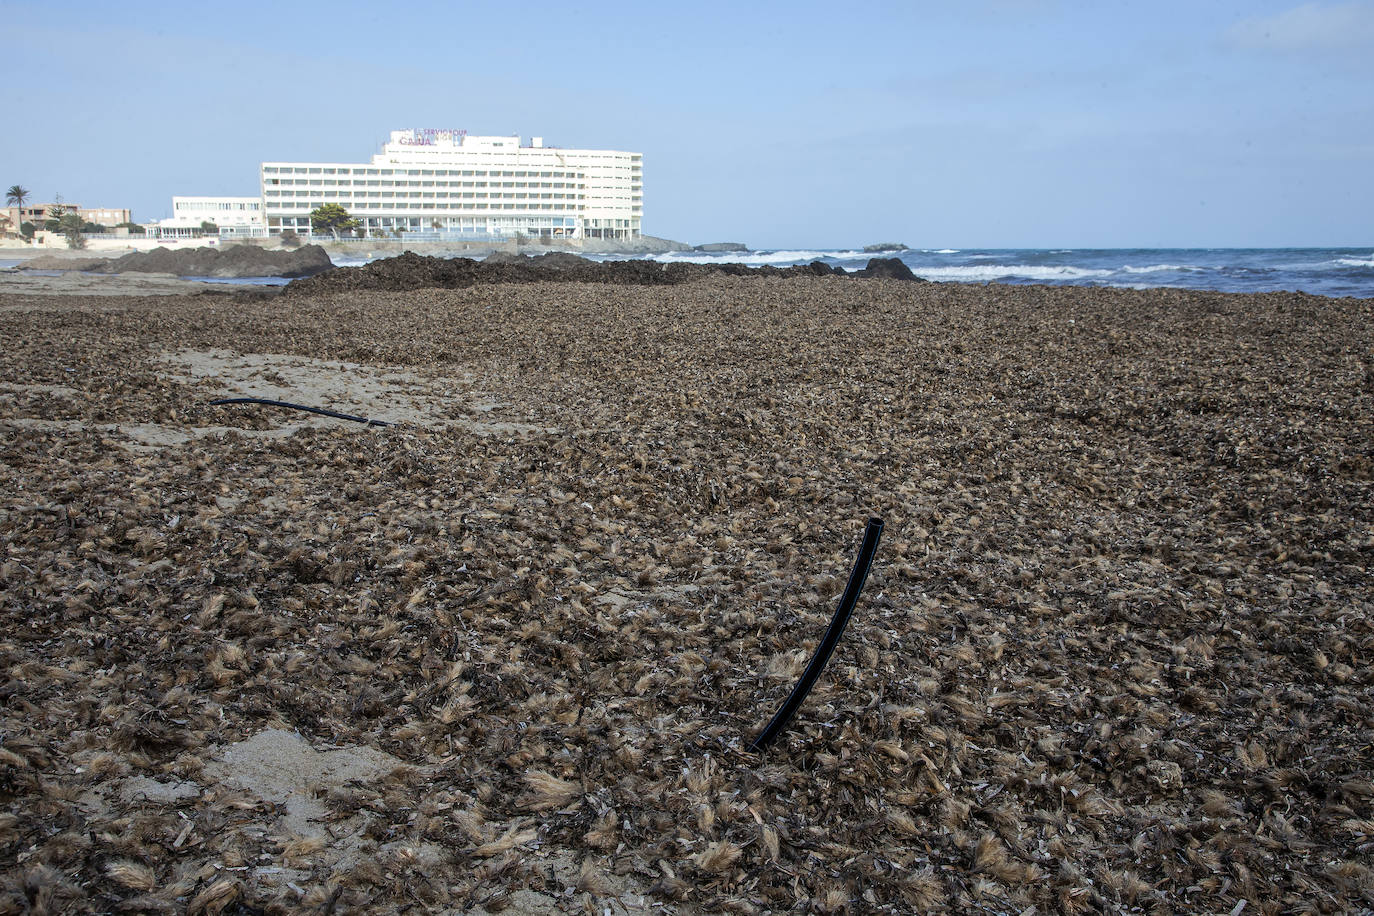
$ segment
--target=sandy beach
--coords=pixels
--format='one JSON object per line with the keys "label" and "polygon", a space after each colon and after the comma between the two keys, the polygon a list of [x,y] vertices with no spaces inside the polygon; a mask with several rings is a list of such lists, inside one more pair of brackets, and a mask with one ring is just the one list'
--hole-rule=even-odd
{"label": "sandy beach", "polygon": [[[709,276],[667,286],[553,282],[269,295],[81,276],[0,280],[0,620],[0,912],[838,913],[1357,912],[1374,905],[1374,576],[1374,300],[1147,290],[956,285],[842,277]],[[870,516],[887,527],[846,637],[787,735],[761,756],[746,747],[786,695],[821,637]],[[290,400],[390,422],[377,428],[262,405],[207,406],[237,395]]]}

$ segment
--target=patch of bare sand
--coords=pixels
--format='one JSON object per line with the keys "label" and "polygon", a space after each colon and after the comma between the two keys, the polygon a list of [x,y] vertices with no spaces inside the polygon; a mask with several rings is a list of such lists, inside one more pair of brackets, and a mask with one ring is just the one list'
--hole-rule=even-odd
{"label": "patch of bare sand", "polygon": [[[390,754],[363,745],[317,749],[296,732],[270,727],[245,740],[212,750],[196,779],[161,781],[141,775],[126,777],[103,792],[88,792],[81,801],[87,810],[109,816],[112,802],[171,809],[228,789],[242,791],[265,805],[235,804],[239,814],[236,830],[272,838],[284,848],[308,854],[309,868],[277,863],[239,868],[242,878],[266,887],[299,892],[315,868],[338,874],[349,871],[368,857],[438,876],[453,865],[454,851],[435,843],[406,840],[378,844],[369,828],[376,815],[364,807],[346,818],[331,810],[330,803],[339,793],[371,792],[416,770]],[[443,910],[445,914],[470,913],[480,916],[501,912],[509,916],[549,916],[585,910],[583,891],[593,889],[601,906],[593,912],[623,914],[689,912],[648,901],[646,888],[631,875],[619,875],[590,857],[580,861],[570,850],[541,845],[532,830],[516,844],[489,843],[488,856],[510,851],[547,875],[546,888],[561,888],[561,893],[524,888],[491,896],[484,905],[470,910]],[[527,826],[528,818],[519,818],[511,824],[488,824],[493,836]],[[195,820],[188,818],[176,846],[196,843]]]}
{"label": "patch of bare sand", "polygon": [[[277,808],[279,819],[262,827],[294,842],[322,840],[329,844],[314,855],[313,864],[339,870],[351,868],[368,844],[366,836],[370,815],[363,813],[343,821],[331,816],[325,802],[331,791],[378,783],[409,767],[397,758],[373,748],[353,746],[317,750],[295,732],[269,728],[248,739],[226,747],[204,769],[203,776],[241,787]],[[552,883],[564,889],[561,896],[525,888],[500,897],[500,911],[508,916],[555,916],[577,908],[580,888],[596,887],[599,899],[613,901],[603,911],[630,914],[651,912],[645,890],[628,876],[618,876],[586,859],[581,865],[568,849],[523,849],[529,862],[536,862],[555,879]],[[383,861],[404,862],[430,874],[440,871],[454,855],[437,844],[411,841],[386,843],[371,851]],[[281,884],[296,877],[294,868],[259,869],[255,877],[267,883]],[[179,784],[161,788],[163,793],[182,798],[187,790]],[[481,907],[468,912],[481,916],[497,911]],[[667,913],[660,902],[652,912]]]}
{"label": "patch of bare sand", "polygon": [[221,397],[256,397],[326,408],[393,424],[404,423],[434,428],[456,423],[479,434],[515,434],[553,430],[506,415],[507,406],[489,393],[474,389],[471,375],[425,375],[406,369],[276,354],[237,354],[224,349],[174,351],[164,355],[169,377],[222,387]]}
{"label": "patch of bare sand", "polygon": [[[27,271],[0,271],[0,293],[51,296],[167,296],[209,291],[223,291],[230,287],[225,284],[187,280],[168,274],[96,274],[71,271],[56,275]],[[25,304],[6,303],[5,308],[26,308]]]}
{"label": "patch of bare sand", "polygon": [[[424,375],[404,369],[276,354],[238,354],[228,350],[180,350],[165,354],[158,373],[162,378],[215,391],[213,397],[255,397],[321,407],[385,422],[437,428],[455,424],[481,435],[514,435],[555,430],[510,415],[510,407],[488,392],[476,389],[469,375]],[[272,428],[258,429],[224,425],[199,426],[158,423],[92,423],[80,419],[28,417],[0,417],[0,425],[43,431],[94,431],[110,438],[114,445],[139,453],[181,446],[193,441],[232,433],[253,438],[285,438],[305,428],[353,425],[346,421],[300,412],[226,405],[212,410],[272,410],[276,414]],[[0,401],[13,400],[20,394],[41,394],[77,403],[89,397],[87,393],[72,386],[0,381]]]}
{"label": "patch of bare sand", "polygon": [[227,780],[278,806],[282,813],[279,828],[301,836],[329,836],[323,821],[328,812],[320,798],[330,789],[355,781],[368,782],[403,766],[401,760],[368,747],[343,747],[319,752],[298,734],[279,729],[268,729],[250,738],[224,748],[218,758],[206,764],[205,773],[212,778]]}

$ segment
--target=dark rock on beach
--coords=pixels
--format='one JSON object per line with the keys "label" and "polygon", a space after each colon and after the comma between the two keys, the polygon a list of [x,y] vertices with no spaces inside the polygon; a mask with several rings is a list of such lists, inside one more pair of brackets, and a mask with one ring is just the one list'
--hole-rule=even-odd
{"label": "dark rock on beach", "polygon": [[855,272],[854,276],[868,278],[894,279],[921,282],[927,282],[915,276],[907,265],[898,258],[871,258],[865,269]]}
{"label": "dark rock on beach", "polygon": [[506,253],[495,254],[481,261],[464,258],[436,258],[408,252],[397,257],[380,260],[355,268],[340,268],[311,278],[294,281],[285,290],[293,295],[352,290],[396,291],[427,288],[462,288],[478,284],[560,281],[622,285],[675,285],[714,275],[785,278],[790,277],[841,276],[887,279],[918,280],[903,263],[895,259],[871,259],[867,268],[852,274],[819,261],[787,267],[764,266],[754,267],[737,263],[710,264],[664,263],[649,260],[593,261],[563,252],[553,252],[535,257]]}
{"label": "dark rock on beach", "polygon": [[841,267],[829,265],[822,261],[813,261],[806,265],[804,269],[816,276],[827,276],[832,275],[843,276],[847,275],[847,271]]}
{"label": "dark rock on beach", "polygon": [[903,243],[891,242],[884,242],[864,246],[862,250],[866,253],[876,253],[895,252],[909,250],[908,246]]}
{"label": "dark rock on beach", "polygon": [[749,251],[748,247],[744,243],[732,242],[717,242],[694,246],[692,250],[697,252],[708,253],[735,253]]}

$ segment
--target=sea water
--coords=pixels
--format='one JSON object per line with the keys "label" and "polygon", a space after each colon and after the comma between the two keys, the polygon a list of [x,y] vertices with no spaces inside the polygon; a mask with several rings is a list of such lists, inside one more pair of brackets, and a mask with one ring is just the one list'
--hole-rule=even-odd
{"label": "sea water", "polygon": [[867,252],[857,249],[769,249],[722,253],[680,252],[651,256],[654,260],[669,262],[766,264],[781,267],[818,261],[847,270],[862,269],[872,257],[897,257],[922,279],[945,282],[1066,285],[1116,287],[1140,289],[1165,287],[1232,292],[1300,291],[1323,296],[1374,298],[1374,247],[1356,248],[1212,249],[909,249],[893,252]]}

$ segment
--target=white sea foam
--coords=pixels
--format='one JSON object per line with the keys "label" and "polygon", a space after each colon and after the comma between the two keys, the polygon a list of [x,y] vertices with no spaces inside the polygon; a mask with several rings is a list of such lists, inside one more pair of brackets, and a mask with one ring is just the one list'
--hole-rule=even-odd
{"label": "white sea foam", "polygon": [[1111,276],[1115,271],[1102,269],[1092,269],[1066,266],[1008,265],[974,265],[946,267],[919,267],[913,270],[916,275],[925,279],[964,282],[984,282],[1007,278],[1052,281],[1069,281]]}
{"label": "white sea foam", "polygon": [[680,262],[704,264],[735,263],[754,265],[774,265],[800,263],[805,263],[826,258],[841,260],[867,258],[867,254],[857,251],[792,250],[773,251],[727,252],[718,253],[692,252],[670,253],[657,256],[654,259],[662,262]]}
{"label": "white sea foam", "polygon": [[1203,270],[1203,268],[1185,265],[1163,264],[1141,267],[1135,267],[1128,265],[1122,266],[1122,271],[1129,273],[1180,272],[1193,272]]}
{"label": "white sea foam", "polygon": [[940,249],[935,251],[932,253],[943,254],[952,254],[959,253],[959,250],[955,249]]}
{"label": "white sea foam", "polygon": [[1374,267],[1374,254],[1369,259],[1352,258],[1343,258],[1337,259],[1334,263],[1340,266],[1347,267]]}

